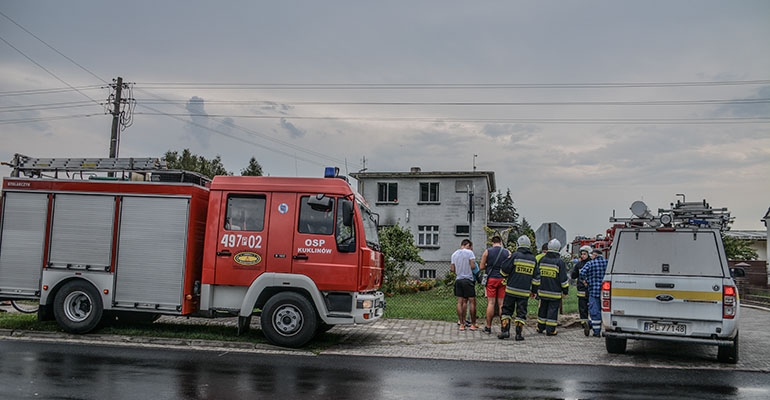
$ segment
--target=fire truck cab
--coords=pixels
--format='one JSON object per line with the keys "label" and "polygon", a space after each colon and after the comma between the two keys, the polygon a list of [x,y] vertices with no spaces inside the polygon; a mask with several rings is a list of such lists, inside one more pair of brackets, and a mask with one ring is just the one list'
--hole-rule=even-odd
{"label": "fire truck cab", "polygon": [[[336,324],[370,323],[382,317],[385,302],[380,289],[384,261],[377,238],[376,219],[364,202],[333,169],[325,178],[244,177],[218,176],[211,180],[190,172],[165,170],[155,159],[35,159],[17,154],[11,164],[14,177],[4,179],[0,213],[0,299],[40,300],[39,319],[55,319],[66,332],[87,333],[111,319],[152,321],[161,315],[217,317],[238,317],[238,333],[248,330],[253,315],[260,316],[261,330],[273,344],[297,348]],[[121,177],[97,177],[95,171],[118,173]],[[54,179],[40,179],[47,171]]]}

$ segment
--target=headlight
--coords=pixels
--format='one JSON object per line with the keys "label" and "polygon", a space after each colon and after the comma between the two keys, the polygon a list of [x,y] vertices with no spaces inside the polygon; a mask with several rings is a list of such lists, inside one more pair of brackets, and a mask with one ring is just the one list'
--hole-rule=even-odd
{"label": "headlight", "polygon": [[373,300],[359,300],[357,303],[359,309],[369,309],[373,307]]}

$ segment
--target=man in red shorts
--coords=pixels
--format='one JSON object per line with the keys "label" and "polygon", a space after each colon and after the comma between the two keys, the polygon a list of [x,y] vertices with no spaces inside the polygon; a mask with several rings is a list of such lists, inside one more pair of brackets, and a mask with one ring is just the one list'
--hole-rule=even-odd
{"label": "man in red shorts", "polygon": [[491,238],[492,246],[483,253],[480,264],[480,268],[486,272],[488,277],[486,285],[485,294],[487,298],[486,319],[485,333],[491,334],[491,327],[493,318],[495,314],[495,303],[497,303],[497,310],[499,315],[502,315],[502,311],[503,299],[505,295],[505,286],[503,283],[503,277],[500,271],[501,266],[506,259],[510,256],[510,252],[506,249],[502,247],[502,240],[500,236],[495,236]]}

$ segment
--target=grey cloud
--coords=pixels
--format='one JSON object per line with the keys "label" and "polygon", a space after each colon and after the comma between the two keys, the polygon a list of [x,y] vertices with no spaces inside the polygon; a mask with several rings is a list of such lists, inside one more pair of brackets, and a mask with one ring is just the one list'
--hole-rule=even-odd
{"label": "grey cloud", "polygon": [[294,138],[298,138],[303,137],[306,133],[305,131],[297,127],[293,124],[285,119],[286,118],[281,118],[280,123],[282,128],[283,128],[288,131],[291,137]]}
{"label": "grey cloud", "polygon": [[[716,117],[738,117],[747,118],[770,117],[770,103],[766,102],[760,103],[730,104],[720,106],[714,113]],[[745,100],[751,100],[766,99],[770,98],[770,85],[758,88],[755,95],[746,97]],[[735,99],[739,101],[744,99]]]}
{"label": "grey cloud", "polygon": [[207,148],[209,147],[210,138],[209,123],[209,117],[205,110],[205,100],[197,96],[193,96],[185,105],[186,110],[189,112],[192,123],[187,125],[187,129],[194,139],[196,139],[202,147]]}
{"label": "grey cloud", "polygon": [[518,141],[525,140],[541,130],[537,125],[527,124],[487,124],[482,128],[481,133],[494,138],[507,138],[513,141]]}

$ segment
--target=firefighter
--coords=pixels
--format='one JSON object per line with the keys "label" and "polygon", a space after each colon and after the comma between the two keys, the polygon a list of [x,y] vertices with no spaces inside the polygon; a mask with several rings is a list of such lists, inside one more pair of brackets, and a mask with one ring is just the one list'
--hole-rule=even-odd
{"label": "firefighter", "polygon": [[505,260],[501,268],[501,274],[507,281],[501,316],[501,332],[498,336],[499,340],[510,337],[511,320],[515,311],[516,341],[524,340],[522,329],[526,322],[528,301],[530,296],[534,296],[532,284],[533,275],[537,262],[530,249],[531,241],[527,236],[523,235],[517,239],[518,248],[516,252]]}
{"label": "firefighter", "polygon": [[579,259],[575,264],[571,273],[571,277],[576,283],[578,305],[578,309],[581,323],[585,336],[589,336],[591,329],[589,317],[588,300],[588,286],[586,281],[579,276],[580,270],[589,260],[589,255],[592,251],[591,247],[586,245],[581,247],[579,251]]}
{"label": "firefighter", "polygon": [[537,328],[537,332],[541,333],[545,332],[548,336],[555,336],[559,310],[562,298],[568,294],[569,286],[569,279],[567,273],[567,268],[559,253],[561,246],[560,240],[553,239],[547,243],[547,251],[546,255],[542,257],[536,265],[532,283],[533,289],[537,289],[537,294],[540,299],[540,304],[538,312]]}

